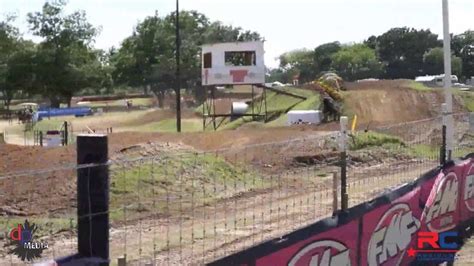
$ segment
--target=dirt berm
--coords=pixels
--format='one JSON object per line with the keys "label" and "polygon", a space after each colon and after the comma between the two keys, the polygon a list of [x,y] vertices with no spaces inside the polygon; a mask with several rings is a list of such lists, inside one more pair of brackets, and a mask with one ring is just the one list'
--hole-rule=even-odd
{"label": "dirt berm", "polygon": [[[432,117],[440,114],[441,109],[441,105],[444,101],[444,97],[442,89],[420,90],[413,89],[413,81],[405,80],[383,80],[379,81],[373,81],[345,83],[347,90],[344,94],[344,109],[346,113],[352,115],[357,114],[359,123],[364,124],[370,123],[374,125],[398,123],[417,120]],[[464,107],[460,103],[454,100],[454,112],[464,111]]]}

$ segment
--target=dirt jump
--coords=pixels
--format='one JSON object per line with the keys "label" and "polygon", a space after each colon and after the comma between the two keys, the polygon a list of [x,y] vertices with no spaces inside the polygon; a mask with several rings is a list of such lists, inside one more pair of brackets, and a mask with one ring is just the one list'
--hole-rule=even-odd
{"label": "dirt jump", "polygon": [[[344,94],[344,103],[345,113],[350,114],[356,114],[360,123],[363,124],[371,123],[375,125],[398,123],[423,119],[436,116],[441,113],[441,105],[444,101],[444,95],[442,90],[416,91],[410,84],[414,81],[404,80],[384,80],[382,81],[350,82],[346,82],[347,91]],[[465,111],[463,107],[458,101],[454,101],[454,112],[458,112]]]}

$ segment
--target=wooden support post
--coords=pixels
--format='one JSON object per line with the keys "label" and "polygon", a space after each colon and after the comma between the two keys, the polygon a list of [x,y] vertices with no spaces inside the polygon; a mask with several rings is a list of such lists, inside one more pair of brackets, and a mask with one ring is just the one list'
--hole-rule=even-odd
{"label": "wooden support post", "polygon": [[347,155],[346,151],[347,149],[347,133],[348,117],[344,116],[340,118],[340,136],[339,140],[340,156],[341,178],[341,208],[344,212],[348,207],[348,203],[347,182],[347,159],[346,161]]}
{"label": "wooden support post", "polygon": [[214,131],[216,130],[216,123],[215,118],[216,118],[215,114],[216,116],[215,103],[215,93],[216,87],[212,87],[211,93],[212,101],[212,120]]}
{"label": "wooden support post", "polygon": [[267,104],[266,91],[266,87],[263,87],[263,95],[265,107],[265,124],[267,121]]}
{"label": "wooden support post", "polygon": [[118,259],[117,263],[118,265],[119,266],[126,266],[126,257],[124,256],[119,258]]}
{"label": "wooden support post", "polygon": [[254,85],[252,85],[252,101],[251,99],[252,107],[252,121],[256,120],[255,119],[254,106],[254,101],[255,103],[254,98]]}
{"label": "wooden support post", "polygon": [[207,100],[207,88],[204,88],[204,93],[205,93],[204,97],[204,101],[202,105],[203,105],[202,109],[203,121],[203,131],[205,131],[206,127],[206,122],[207,118],[206,114]]}
{"label": "wooden support post", "polygon": [[[77,207],[78,239],[78,254],[82,257],[93,257],[102,259],[107,262],[103,262],[98,265],[109,265],[109,212],[109,170],[106,164],[108,160],[108,139],[106,135],[98,134],[88,135],[79,135],[77,138],[77,162],[78,166],[77,173]],[[79,167],[86,164],[94,164],[93,166]]]}

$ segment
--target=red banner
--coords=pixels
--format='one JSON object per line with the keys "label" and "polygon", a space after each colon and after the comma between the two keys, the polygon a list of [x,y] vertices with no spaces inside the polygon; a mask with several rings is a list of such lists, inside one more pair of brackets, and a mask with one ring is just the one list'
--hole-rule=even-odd
{"label": "red banner", "polygon": [[470,158],[472,159],[465,165],[463,174],[464,178],[461,179],[460,203],[461,215],[461,220],[466,221],[474,219],[474,158]]}
{"label": "red banner", "polygon": [[391,204],[387,204],[379,207],[367,213],[363,216],[362,247],[360,255],[361,257],[361,265],[399,265],[403,258],[407,249],[410,245],[421,225],[419,218],[421,216],[422,210],[419,205],[420,187],[415,187],[415,189],[397,199]]}
{"label": "red banner", "polygon": [[368,265],[372,266],[407,265],[417,257],[406,254],[409,248],[416,248],[418,232],[433,232],[438,233],[450,231],[460,231],[468,224],[474,222],[474,155],[469,158],[455,163],[451,162],[441,168],[432,170],[413,182],[381,196],[369,202],[353,207],[346,212],[327,219],[322,220],[308,227],[296,231],[281,238],[263,243],[257,246],[211,263],[211,265],[288,265],[292,266],[309,265],[327,266],[340,265]]}
{"label": "red banner", "polygon": [[304,240],[262,258],[258,259],[256,265],[276,265],[273,263],[277,261],[283,265],[293,266],[304,265],[350,265],[351,261],[357,260],[357,249],[358,229],[359,225],[357,219],[343,226],[337,227]]}

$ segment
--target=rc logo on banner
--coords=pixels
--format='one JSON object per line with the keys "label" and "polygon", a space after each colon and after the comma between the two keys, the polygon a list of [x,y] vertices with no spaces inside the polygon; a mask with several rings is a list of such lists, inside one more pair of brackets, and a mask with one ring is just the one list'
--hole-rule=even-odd
{"label": "rc logo on banner", "polygon": [[434,232],[418,232],[418,239],[417,243],[416,248],[411,247],[408,251],[408,256],[412,257],[416,256],[416,261],[423,262],[438,262],[440,263],[448,261],[454,261],[455,255],[459,248],[459,244],[460,240],[457,232],[453,231],[449,231],[440,233]]}

